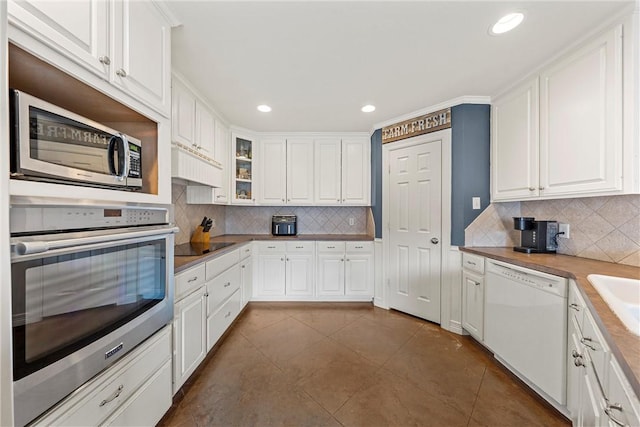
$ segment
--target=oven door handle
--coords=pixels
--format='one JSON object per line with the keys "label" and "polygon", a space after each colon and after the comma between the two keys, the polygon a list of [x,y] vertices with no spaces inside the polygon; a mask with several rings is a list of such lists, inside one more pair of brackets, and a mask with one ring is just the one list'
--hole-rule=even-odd
{"label": "oven door handle", "polygon": [[58,249],[63,249],[73,247],[79,248],[83,246],[113,242],[157,235],[177,234],[179,230],[177,227],[168,227],[159,229],[136,231],[122,233],[79,238],[48,241],[26,241],[14,243],[15,250],[18,255],[27,255],[45,252]]}

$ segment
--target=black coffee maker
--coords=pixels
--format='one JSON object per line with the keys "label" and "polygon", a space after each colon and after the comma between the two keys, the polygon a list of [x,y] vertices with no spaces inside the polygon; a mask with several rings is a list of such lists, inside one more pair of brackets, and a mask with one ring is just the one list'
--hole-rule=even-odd
{"label": "black coffee maker", "polygon": [[514,251],[526,253],[555,253],[557,249],[558,222],[554,221],[537,221],[532,217],[513,217],[514,221],[514,229],[521,231],[521,246],[513,247]]}

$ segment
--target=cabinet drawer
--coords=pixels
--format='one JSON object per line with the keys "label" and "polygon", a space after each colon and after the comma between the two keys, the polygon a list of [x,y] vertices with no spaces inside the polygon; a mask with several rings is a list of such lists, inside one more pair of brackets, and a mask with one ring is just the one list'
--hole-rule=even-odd
{"label": "cabinet drawer", "polygon": [[605,374],[608,364],[610,355],[610,351],[595,322],[595,321],[587,311],[584,314],[582,336],[581,340],[585,349],[593,363],[593,366],[600,381],[605,381]]}
{"label": "cabinet drawer", "polygon": [[[35,425],[72,425],[76,426],[99,425],[135,393],[138,388],[143,384],[171,358],[171,338],[170,327],[166,327],[158,333],[104,372],[88,382],[34,424]],[[166,393],[171,394],[170,380],[166,385]]]}
{"label": "cabinet drawer", "polygon": [[286,242],[273,242],[270,241],[266,242],[258,242],[258,251],[261,253],[269,253],[280,252],[284,253],[286,250]]}
{"label": "cabinet drawer", "polygon": [[286,242],[286,253],[299,252],[313,252],[315,246],[313,241],[294,241],[290,242]]}
{"label": "cabinet drawer", "polygon": [[205,283],[205,262],[180,273],[175,276],[175,298],[176,302],[196,289],[200,286]]}
{"label": "cabinet drawer", "polygon": [[210,350],[224,333],[241,311],[241,293],[238,289],[220,308],[216,313],[207,318],[207,329],[208,333],[207,340],[207,349]]}
{"label": "cabinet drawer", "polygon": [[343,253],[346,247],[345,242],[341,241],[321,241],[317,242],[317,252],[324,252]]}
{"label": "cabinet drawer", "polygon": [[243,246],[239,249],[240,255],[240,259],[242,260],[252,255],[253,251],[253,245],[252,243],[248,243]]}
{"label": "cabinet drawer", "polygon": [[240,287],[240,269],[239,265],[235,265],[207,283],[207,291],[209,295],[207,299],[207,313],[211,314],[216,311],[218,307],[223,302]]}
{"label": "cabinet drawer", "polygon": [[484,274],[484,257],[479,256],[467,253],[463,253],[462,258],[462,264],[463,268],[472,271],[482,274]]}
{"label": "cabinet drawer", "polygon": [[629,426],[636,426],[640,425],[640,403],[631,386],[615,359],[610,360],[608,384],[607,388],[609,401],[620,405],[621,409],[611,409],[609,418],[615,417],[618,420]]}
{"label": "cabinet drawer", "polygon": [[206,263],[206,280],[210,280],[214,278],[224,271],[228,269],[233,265],[238,263],[240,259],[239,250],[236,249],[228,253],[222,255],[211,260]]}
{"label": "cabinet drawer", "polygon": [[346,242],[346,253],[373,253],[373,242],[365,241],[361,241],[359,242]]}
{"label": "cabinet drawer", "polygon": [[575,320],[581,332],[583,328],[583,324],[584,312],[586,308],[586,304],[582,298],[576,284],[572,281],[571,282],[568,295],[568,319],[571,320],[572,316]]}
{"label": "cabinet drawer", "polygon": [[[104,426],[152,426],[158,423],[171,406],[172,402],[171,383],[172,379],[171,372],[171,361],[167,361],[146,383],[142,385],[130,399],[122,405],[110,419],[105,422]],[[153,407],[153,411],[148,409]]]}

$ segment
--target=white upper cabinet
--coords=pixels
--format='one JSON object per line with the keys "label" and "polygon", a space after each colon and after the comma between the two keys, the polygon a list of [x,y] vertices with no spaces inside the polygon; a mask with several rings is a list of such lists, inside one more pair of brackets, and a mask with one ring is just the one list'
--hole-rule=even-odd
{"label": "white upper cabinet", "polygon": [[[575,196],[618,194],[638,191],[637,179],[639,167],[636,162],[623,163],[627,153],[637,152],[638,141],[633,130],[635,118],[623,124],[623,106],[635,107],[633,101],[626,100],[622,89],[624,77],[633,86],[633,60],[623,61],[623,52],[632,56],[633,37],[624,38],[627,47],[623,45],[623,25],[618,25],[573,50],[545,68],[525,84],[495,99],[492,106],[492,201],[560,198]],[[625,143],[622,133],[629,135]]]}
{"label": "white upper cabinet", "polygon": [[316,139],[314,143],[315,157],[314,155],[315,167],[315,177],[314,181],[315,189],[315,203],[319,205],[339,205],[342,199],[341,194],[341,180],[342,166],[341,161],[342,143],[339,138],[327,138],[325,139]]}
{"label": "white upper cabinet", "polygon": [[314,140],[315,148],[315,204],[320,205],[370,205],[370,141],[367,137],[342,138],[334,138],[318,139]]}
{"label": "white upper cabinet", "polygon": [[[12,26],[21,30],[36,40],[43,43],[121,90],[132,98],[147,105],[168,118],[170,114],[170,33],[171,27],[156,4],[150,1],[114,0],[80,0],[72,2],[40,1],[20,1],[12,0],[8,3],[9,21]],[[18,44],[54,63],[56,59],[51,53],[31,41],[12,33],[19,38]]]}
{"label": "white upper cabinet", "polygon": [[342,139],[342,203],[350,205],[368,205],[370,202],[370,141],[366,138]]}
{"label": "white upper cabinet", "polygon": [[538,106],[538,78],[530,81],[493,102],[492,109],[492,193],[494,200],[511,199],[522,200],[539,196],[539,180],[538,173],[539,169]]}
{"label": "white upper cabinet", "polygon": [[213,158],[218,159],[214,157],[215,131],[215,121],[213,116],[204,104],[196,100],[195,109],[195,124],[197,148],[201,154],[209,158]]}
{"label": "white upper cabinet", "polygon": [[189,147],[197,148],[197,144],[195,141],[195,111],[196,101],[195,96],[192,92],[182,85],[178,79],[174,78],[172,85],[172,141],[177,142]]}
{"label": "white upper cabinet", "polygon": [[540,190],[542,195],[559,195],[621,190],[622,168],[622,26],[617,26],[542,72],[540,78]]}
{"label": "white upper cabinet", "polygon": [[314,147],[312,139],[287,139],[286,147],[287,153],[287,179],[287,203],[294,205],[309,205],[313,204],[314,200],[313,194],[314,190]]}
{"label": "white upper cabinet", "polygon": [[74,2],[72,9],[67,2],[45,1],[12,1],[8,1],[8,8],[12,23],[33,33],[39,38],[70,57],[76,62],[108,80],[111,58],[109,32],[109,3],[102,0],[84,0]]}
{"label": "white upper cabinet", "polygon": [[170,81],[171,77],[170,38],[171,29],[158,8],[151,1],[117,0],[112,3],[114,7],[113,37],[114,43],[111,73],[111,78],[114,84],[122,88],[127,92],[153,106],[168,116],[170,109]]}
{"label": "white upper cabinet", "polygon": [[286,140],[283,138],[275,138],[271,139],[263,139],[259,141],[260,181],[260,192],[259,203],[269,205],[281,205],[286,203],[286,174],[287,170],[286,161]]}

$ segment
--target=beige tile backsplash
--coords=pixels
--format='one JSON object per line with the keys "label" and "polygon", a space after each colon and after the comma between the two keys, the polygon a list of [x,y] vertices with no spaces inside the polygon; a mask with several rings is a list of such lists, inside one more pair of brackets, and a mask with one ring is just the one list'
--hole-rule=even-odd
{"label": "beige tile backsplash", "polygon": [[640,195],[625,195],[521,202],[493,203],[465,230],[465,246],[513,246],[519,244],[519,232],[513,230],[512,216],[531,216],[539,220],[556,220],[570,225],[570,239],[558,239],[558,253],[599,260],[636,266],[640,266]]}
{"label": "beige tile backsplash", "polygon": [[[172,201],[174,208],[174,220],[180,231],[176,237],[176,245],[189,242],[191,235],[204,216],[214,218],[216,226],[212,230],[212,236],[227,234],[271,234],[271,216],[277,214],[294,214],[298,216],[298,232],[302,234],[366,234],[370,231],[373,236],[373,223],[369,207],[254,207],[238,206],[206,205],[186,204],[186,185],[172,183]],[[354,225],[349,225],[349,218],[353,218]]]}

